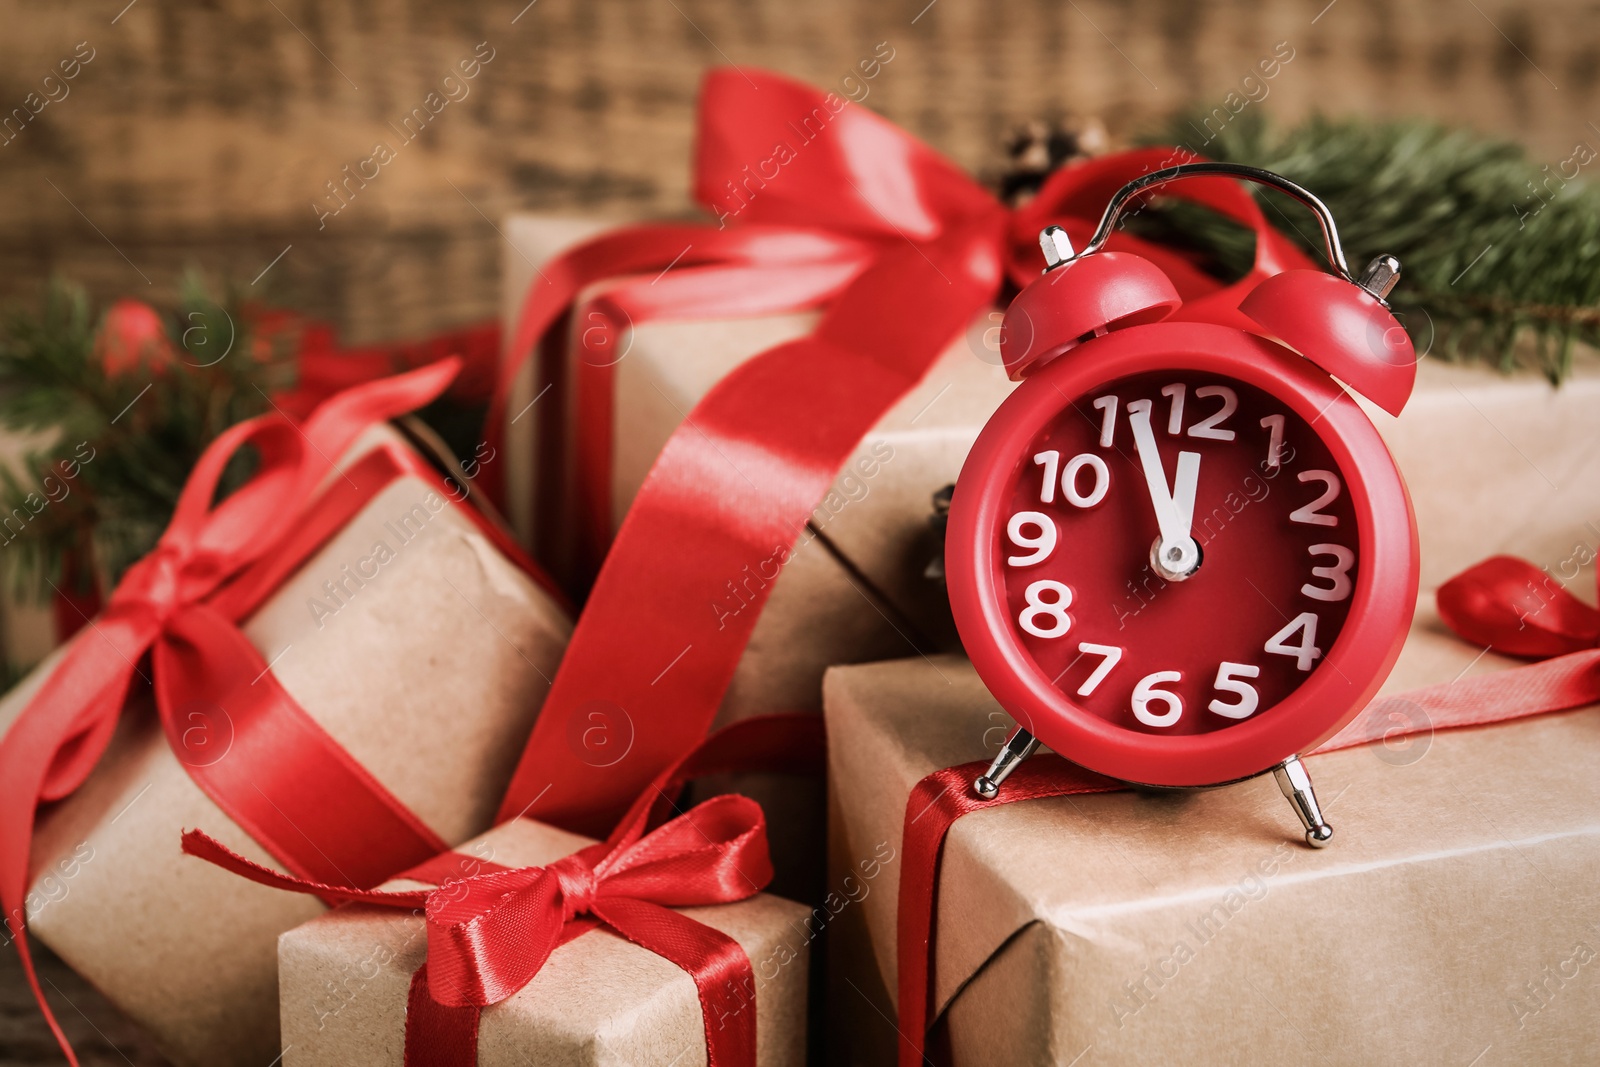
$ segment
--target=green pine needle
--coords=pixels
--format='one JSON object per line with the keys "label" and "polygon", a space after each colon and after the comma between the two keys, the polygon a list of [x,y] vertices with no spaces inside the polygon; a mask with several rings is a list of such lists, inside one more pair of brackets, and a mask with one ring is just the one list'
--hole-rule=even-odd
{"label": "green pine needle", "polygon": [[[1390,300],[1421,351],[1451,359],[1489,361],[1506,370],[1529,364],[1557,382],[1570,371],[1574,343],[1600,344],[1600,188],[1584,179],[1597,154],[1585,144],[1576,146],[1564,159],[1542,166],[1529,161],[1520,146],[1464,130],[1415,121],[1386,122],[1314,118],[1289,129],[1274,129],[1254,113],[1239,115],[1211,139],[1201,120],[1178,119],[1149,142],[1185,145],[1207,158],[1248,164],[1280,173],[1310,189],[1331,208],[1353,270],[1382,252],[1396,255],[1403,264],[1402,281]],[[1200,209],[1176,205],[1166,211],[1168,224],[1210,249],[1231,269],[1243,271],[1253,250],[1249,234]],[[1277,192],[1260,192],[1269,219],[1321,259],[1320,233],[1305,208]]]}
{"label": "green pine needle", "polygon": [[[175,362],[163,368],[142,364],[114,375],[106,372],[94,350],[100,318],[81,289],[60,281],[51,284],[39,314],[14,313],[0,320],[0,424],[12,431],[39,434],[41,445],[30,450],[21,464],[0,466],[0,560],[13,592],[36,600],[54,591],[88,592],[92,572],[68,565],[71,558],[89,565],[109,589],[130,565],[151,550],[166,525],[190,471],[207,444],[230,425],[269,409],[268,395],[292,380],[292,368],[281,346],[254,346],[236,301],[219,306],[193,276],[185,281],[180,305],[164,317]],[[227,471],[224,493],[242,481],[251,460],[247,455]]]}

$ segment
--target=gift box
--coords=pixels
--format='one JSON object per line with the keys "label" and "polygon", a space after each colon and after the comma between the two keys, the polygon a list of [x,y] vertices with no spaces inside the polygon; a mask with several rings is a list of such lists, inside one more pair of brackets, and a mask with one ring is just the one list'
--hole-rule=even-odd
{"label": "gift box", "polygon": [[[892,408],[856,450],[786,556],[755,560],[729,578],[720,612],[744,612],[753,591],[773,587],[721,707],[719,723],[762,712],[820,707],[820,679],[826,666],[951,647],[955,639],[941,585],[924,572],[942,553],[930,526],[933,492],[953,481],[978,430],[1011,389],[998,356],[998,311],[982,315],[941,354],[923,381]],[[669,436],[705,393],[737,365],[767,348],[808,334],[817,320],[814,312],[714,322],[653,321],[635,326],[618,342],[626,348],[615,364],[615,431],[610,513],[615,527],[621,520]],[[538,265],[608,228],[599,222],[515,215],[504,226],[511,246],[503,261],[505,316],[512,322]],[[509,427],[507,463],[511,518],[520,535],[534,525],[536,426],[544,405],[561,402],[548,393],[533,404],[532,367],[524,371],[507,409],[527,413]],[[591,324],[573,323],[574,342]]]}
{"label": "gift box", "polygon": [[[758,561],[731,578],[726,609],[739,612],[750,589],[772,583],[772,591],[721,708],[723,722],[754,712],[819,706],[821,673],[829,666],[957,647],[942,587],[926,573],[941,551],[930,531],[934,492],[955,481],[967,452],[988,418],[1014,387],[999,364],[997,310],[980,315],[940,356],[920,384],[891,409],[863,441],[815,512],[787,562]],[[1411,401],[1398,419],[1360,399],[1390,447],[1410,489],[1419,527],[1424,588],[1431,588],[1490,552],[1508,552],[1557,565],[1600,537],[1600,508],[1579,487],[1600,484],[1600,454],[1589,443],[1600,412],[1600,362],[1581,358],[1560,388],[1530,373],[1511,374],[1424,358]],[[611,517],[618,525],[663,445],[700,398],[744,359],[811,331],[817,316],[808,313],[717,321],[650,321],[612,339],[615,401]],[[541,264],[612,227],[594,220],[518,215],[505,223],[503,314],[513,323]],[[513,523],[522,534],[534,523],[536,426],[546,406],[562,403],[554,389],[535,399],[531,364],[511,398],[507,459]],[[597,324],[573,322],[569,345]]]}
{"label": "gift box", "polygon": [[[974,813],[956,822],[945,839],[935,914],[933,1001],[941,1017],[930,1040],[951,1050],[954,1062],[1236,1063],[1244,1048],[1252,1061],[1349,1063],[1583,1062],[1600,1041],[1600,987],[1584,980],[1599,943],[1592,884],[1600,867],[1600,783],[1591,772],[1600,726],[1593,708],[1432,734],[1422,707],[1386,696],[1512,665],[1448,634],[1425,595],[1413,631],[1383,694],[1397,735],[1380,743],[1312,756],[1305,761],[1337,836],[1325,851],[1305,848],[1295,817],[1269,776],[1211,790],[1164,793],[1129,791],[1030,801]],[[898,861],[909,793],[925,774],[991,755],[1012,726],[965,660],[939,657],[833,669],[824,682],[830,765],[831,883],[840,901],[831,937],[829,1006],[836,1032],[852,1036],[832,1050],[843,1063],[894,1062]]]}
{"label": "gift box", "polygon": [[[478,1022],[478,1066],[541,1064],[689,1065],[706,1063],[706,1024],[693,978],[663,957],[603,929],[589,931],[556,948],[532,980],[505,1000],[484,1009]],[[409,985],[428,952],[422,915],[353,902],[284,933],[279,940],[279,997],[285,1067],[376,1067],[403,1063]],[[732,903],[679,909],[681,914],[733,937],[751,962],[755,987],[735,999],[736,1009],[756,1013],[756,1063],[765,1067],[798,1067],[805,1062],[808,949],[804,906],[764,893]],[[515,867],[550,864],[594,842],[525,818],[501,825],[458,849],[459,877],[474,874],[485,862]],[[401,877],[382,888],[400,890],[424,885]]]}
{"label": "gift box", "polygon": [[[250,746],[282,744],[282,736],[245,736],[242,699],[275,684],[360,767],[349,773],[371,776],[443,842],[461,841],[487,827],[570,633],[570,621],[558,599],[501,551],[504,544],[388,428],[374,427],[353,443],[322,487],[340,491],[362,485],[371,461],[397,462],[400,470],[296,568],[275,578],[277,586],[238,628],[265,664],[255,682],[232,691],[228,706],[200,701],[177,709],[176,741],[157,722],[149,687],[135,683],[103,756],[78,789],[41,809],[35,826],[26,910],[29,930],[152,1034],[176,1063],[270,1062],[278,1050],[276,937],[324,909],[316,899],[275,893],[180,856],[180,830],[202,824],[237,851],[265,862],[276,861],[196,783],[197,768],[229,773]],[[110,642],[104,617],[53,654],[0,704],[0,723],[8,728],[79,642]],[[250,785],[289,821],[295,793],[323,796],[327,781],[292,775],[289,760],[273,759]],[[358,818],[332,798],[334,820]],[[133,668],[147,680],[152,667],[147,656]],[[302,525],[326,522],[313,506]],[[114,663],[120,648],[110,644],[99,652]]]}

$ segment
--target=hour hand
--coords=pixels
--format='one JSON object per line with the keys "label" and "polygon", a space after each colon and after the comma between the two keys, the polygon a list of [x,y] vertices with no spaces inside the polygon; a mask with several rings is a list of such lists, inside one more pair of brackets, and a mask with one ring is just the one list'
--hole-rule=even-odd
{"label": "hour hand", "polygon": [[1170,580],[1181,580],[1193,573],[1199,562],[1199,552],[1191,534],[1199,467],[1199,453],[1182,451],[1178,457],[1175,486],[1169,489],[1150,419],[1151,401],[1139,400],[1128,404],[1129,419],[1160,535],[1152,554],[1152,562],[1160,574]]}

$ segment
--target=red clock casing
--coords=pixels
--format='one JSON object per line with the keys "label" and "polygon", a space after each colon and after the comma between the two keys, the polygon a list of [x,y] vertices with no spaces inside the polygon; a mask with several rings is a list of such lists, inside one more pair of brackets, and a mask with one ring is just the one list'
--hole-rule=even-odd
{"label": "red clock casing", "polygon": [[[1211,322],[1168,321],[1133,325],[1081,341],[1034,372],[991,417],[962,468],[949,515],[946,563],[952,609],[968,655],[993,695],[1024,729],[1063,756],[1093,770],[1132,782],[1165,786],[1205,786],[1254,775],[1317,747],[1358,713],[1388,676],[1411,621],[1418,579],[1415,526],[1404,484],[1375,428],[1344,388],[1307,358],[1263,336]],[[1282,490],[1202,546],[1202,564],[1183,584],[1141,581],[1141,567],[1156,530],[1128,437],[1102,448],[1095,432],[1106,408],[1125,413],[1127,385],[1183,384],[1224,383],[1243,410],[1228,442],[1185,435],[1206,421],[1193,393],[1188,428],[1174,415],[1160,448],[1170,472],[1179,450],[1194,449],[1201,471],[1197,514],[1234,515],[1215,506],[1219,493],[1240,485],[1240,464],[1227,465],[1228,450],[1256,452],[1273,442],[1259,412],[1274,407],[1295,431],[1298,463],[1282,467]],[[1043,477],[1037,451],[1077,425],[1083,450],[1102,456],[1107,486],[1098,486],[1098,467],[1080,463],[1073,495],[1094,505],[1076,510],[1061,495],[1032,507],[1059,530],[1050,558],[1017,567],[1044,538],[1036,525],[1007,530],[1022,501],[1039,499]],[[1336,603],[1308,599],[1282,577],[1298,567],[1315,593],[1340,585],[1312,577],[1308,538],[1351,539],[1354,561],[1342,558],[1346,595]],[[1127,699],[1131,680],[1165,664],[1179,668],[1182,715],[1144,714],[1155,726],[1132,716]],[[1323,618],[1321,646],[1308,670],[1288,656],[1261,653],[1262,640],[1306,606]],[[1239,720],[1226,714],[1235,704],[1212,693],[1209,674],[1231,641],[1251,663],[1223,666],[1255,670],[1249,688],[1268,697]],[[1017,621],[1022,570],[1073,590],[1074,604],[1029,632]],[[1079,696],[1089,665],[1062,651],[1067,636],[1123,658],[1089,697]],[[1325,514],[1307,510],[1322,483],[1294,481],[1295,469],[1335,474],[1342,491]],[[1344,523],[1335,533],[1281,521],[1290,502],[1311,522]],[[1105,603],[1124,582],[1139,595],[1136,608]],[[1156,396],[1151,421],[1165,424],[1169,411]],[[1119,383],[1125,394],[1103,403],[1109,386]],[[1225,711],[1209,711],[1207,695]]]}

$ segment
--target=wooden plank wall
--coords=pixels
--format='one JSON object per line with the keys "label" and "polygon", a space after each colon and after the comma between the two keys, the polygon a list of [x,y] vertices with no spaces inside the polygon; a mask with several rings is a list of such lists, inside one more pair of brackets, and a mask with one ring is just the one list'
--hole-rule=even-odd
{"label": "wooden plank wall", "polygon": [[[1522,139],[1539,157],[1558,162],[1583,138],[1599,145],[1600,5],[1570,0],[1533,5],[1503,0],[1233,0],[1204,4],[1181,0],[786,2],[686,0],[518,0],[485,4],[211,0],[201,3],[107,0],[27,6],[8,0],[0,8],[0,107],[7,116],[85,41],[93,57],[55,100],[0,149],[0,298],[30,295],[52,270],[86,281],[97,291],[171,295],[185,265],[246,285],[288,248],[254,289],[332,317],[361,339],[404,334],[492,315],[500,250],[493,220],[516,208],[628,213],[684,211],[695,87],[704,68],[726,62],[770,67],[833,86],[883,41],[894,51],[865,100],[974,171],[992,170],[1006,132],[1030,117],[1097,115],[1124,137],[1179,106],[1215,107],[1281,41],[1294,53],[1256,108],[1286,119],[1307,113],[1423,114]],[[479,46],[493,57],[413,142],[402,144],[395,126]],[[383,139],[397,155],[347,208],[320,228],[314,202]]]}

